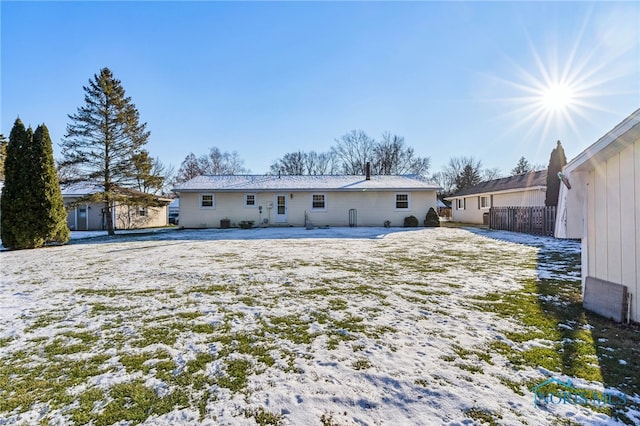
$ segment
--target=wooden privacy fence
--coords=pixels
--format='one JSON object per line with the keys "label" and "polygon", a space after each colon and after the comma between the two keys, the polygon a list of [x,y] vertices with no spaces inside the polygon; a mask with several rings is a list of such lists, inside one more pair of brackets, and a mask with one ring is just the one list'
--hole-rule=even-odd
{"label": "wooden privacy fence", "polygon": [[492,207],[489,212],[489,225],[491,229],[504,230],[538,235],[553,236],[556,214],[556,206],[549,207]]}

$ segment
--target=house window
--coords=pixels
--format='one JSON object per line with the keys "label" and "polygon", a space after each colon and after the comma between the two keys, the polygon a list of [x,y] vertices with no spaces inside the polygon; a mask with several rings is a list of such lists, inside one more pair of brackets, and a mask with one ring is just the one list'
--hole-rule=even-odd
{"label": "house window", "polygon": [[147,208],[145,207],[140,207],[138,211],[138,215],[141,216],[146,217],[148,215]]}
{"label": "house window", "polygon": [[488,196],[481,196],[479,201],[480,203],[480,208],[482,209],[486,209],[490,208],[490,197]]}
{"label": "house window", "polygon": [[213,208],[215,207],[215,203],[214,194],[200,194],[200,207],[203,208]]}
{"label": "house window", "polygon": [[409,210],[409,194],[405,193],[401,193],[403,194],[395,194],[395,209],[398,210]]}
{"label": "house window", "polygon": [[252,208],[256,206],[256,195],[254,194],[245,194],[244,199],[245,203],[245,207]]}
{"label": "house window", "polygon": [[465,199],[463,198],[459,198],[456,200],[457,204],[457,209],[460,210],[464,210],[465,208]]}
{"label": "house window", "polygon": [[326,194],[312,194],[312,210],[326,210]]}

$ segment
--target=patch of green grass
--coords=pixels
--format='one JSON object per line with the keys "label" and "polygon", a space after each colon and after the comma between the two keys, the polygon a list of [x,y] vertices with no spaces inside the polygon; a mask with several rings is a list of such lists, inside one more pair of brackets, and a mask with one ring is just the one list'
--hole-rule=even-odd
{"label": "patch of green grass", "polygon": [[482,424],[487,424],[490,426],[496,426],[499,424],[499,420],[502,419],[502,415],[499,413],[495,413],[487,409],[473,408],[463,410],[463,413],[468,417],[474,420],[478,421]]}
{"label": "patch of green grass", "polygon": [[258,361],[269,367],[275,364],[275,360],[269,352],[274,348],[265,341],[264,331],[255,330],[257,334],[245,332],[231,333],[227,333],[214,337],[222,346],[218,352],[218,358],[224,358],[234,353],[247,355],[252,357]]}
{"label": "patch of green grass", "polygon": [[209,323],[196,323],[198,324],[194,324],[186,326],[187,329],[189,329],[195,333],[206,334],[212,334],[216,331],[216,327],[213,325]]}
{"label": "patch of green grass", "polygon": [[504,385],[510,389],[515,393],[519,395],[524,395],[523,386],[523,384],[510,379],[510,378],[503,376],[497,376],[498,380]]}
{"label": "patch of green grass", "polygon": [[188,312],[178,312],[177,316],[186,320],[193,320],[202,316],[203,314],[202,312],[196,311],[190,311]]}
{"label": "patch of green grass", "polygon": [[345,310],[348,306],[348,302],[344,299],[340,298],[335,298],[337,299],[333,299],[329,300],[328,304],[328,308],[333,311],[341,310]]}
{"label": "patch of green grass", "polygon": [[102,302],[97,302],[92,304],[91,312],[93,315],[97,315],[116,312],[129,310],[131,308],[120,307],[109,304],[101,303]]}
{"label": "patch of green grass", "polygon": [[455,366],[461,369],[469,372],[473,374],[480,373],[480,374],[484,374],[484,370],[479,366],[471,364],[465,363],[456,363]]}
{"label": "patch of green grass", "polygon": [[245,409],[245,417],[249,418],[253,417],[256,422],[259,426],[264,426],[271,425],[278,426],[283,424],[284,416],[280,414],[275,414],[268,411],[261,407],[255,409]]}
{"label": "patch of green grass", "polygon": [[92,387],[80,394],[78,398],[78,407],[69,411],[69,413],[74,424],[89,424],[94,418],[93,410],[96,404],[103,402],[106,397],[105,393],[100,389]]}
{"label": "patch of green grass", "polygon": [[45,328],[53,324],[59,323],[63,319],[65,318],[65,315],[61,313],[53,313],[53,312],[38,316],[32,324],[25,328],[25,333],[33,331],[40,328]]}
{"label": "patch of green grass", "polygon": [[132,341],[132,346],[142,348],[155,344],[164,344],[172,347],[176,342],[178,337],[178,332],[180,327],[176,324],[172,324],[168,326],[161,326],[145,327],[141,329],[139,333],[140,337]]}
{"label": "patch of green grass", "polygon": [[190,288],[190,293],[200,293],[215,296],[224,293],[234,292],[237,290],[233,286],[226,284],[209,284],[211,285],[197,286]]}
{"label": "patch of green grass", "polygon": [[43,347],[43,351],[46,356],[50,358],[54,356],[61,355],[66,355],[78,353],[87,351],[91,349],[90,345],[83,342],[79,343],[69,344],[69,339],[65,339],[61,337],[56,337],[52,342],[48,344]]}
{"label": "patch of green grass", "polygon": [[215,381],[219,386],[229,389],[233,393],[239,392],[245,389],[248,381],[248,376],[253,373],[252,364],[248,359],[233,359],[224,361],[224,374],[216,378]]}
{"label": "patch of green grass", "polygon": [[112,367],[104,365],[109,356],[105,355],[98,355],[86,359],[70,361],[66,356],[66,350],[58,350],[55,345],[56,350],[49,349],[46,362],[35,365],[30,365],[26,362],[29,357],[26,352],[17,352],[3,362],[0,366],[0,413],[16,410],[27,410],[37,402],[48,401],[51,407],[60,407],[71,403],[75,399],[67,393],[68,389],[85,382],[89,378],[110,371]]}
{"label": "patch of green grass", "polygon": [[264,326],[265,330],[269,333],[291,341],[297,344],[311,344],[319,334],[310,332],[309,329],[311,323],[311,319],[306,320],[296,315],[288,315],[290,316],[271,317],[268,319],[269,325],[265,323]]}
{"label": "patch of green grass", "polygon": [[352,367],[356,370],[361,370],[368,369],[372,367],[372,365],[369,360],[368,360],[364,358],[361,358],[356,360],[352,363]]}
{"label": "patch of green grass", "polygon": [[189,399],[183,390],[177,389],[161,398],[153,389],[151,389],[145,386],[142,379],[126,383],[115,384],[109,390],[108,394],[110,398],[110,402],[106,405],[100,413],[92,416],[93,423],[97,426],[105,426],[124,421],[133,423],[134,424],[143,422],[151,415],[162,415],[174,410],[184,408],[189,406]]}

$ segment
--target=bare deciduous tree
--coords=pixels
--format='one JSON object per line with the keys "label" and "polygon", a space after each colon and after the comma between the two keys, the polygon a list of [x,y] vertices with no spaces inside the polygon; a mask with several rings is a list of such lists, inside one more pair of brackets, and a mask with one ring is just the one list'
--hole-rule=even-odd
{"label": "bare deciduous tree", "polygon": [[222,152],[218,147],[212,147],[208,155],[197,157],[192,153],[188,154],[182,162],[175,178],[175,183],[182,183],[201,175],[231,175],[247,173],[250,172],[242,166],[244,162],[236,151],[230,152]]}
{"label": "bare deciduous tree", "polygon": [[430,165],[430,159],[417,156],[413,148],[405,146],[403,137],[388,132],[382,134],[382,140],[374,144],[372,163],[373,173],[381,175],[392,175],[415,174],[425,176],[428,172]]}
{"label": "bare deciduous tree", "polygon": [[366,163],[372,159],[375,144],[375,140],[371,138],[362,130],[353,130],[341,137],[335,140],[336,144],[331,151],[340,165],[341,172],[348,175],[359,175],[364,173]]}

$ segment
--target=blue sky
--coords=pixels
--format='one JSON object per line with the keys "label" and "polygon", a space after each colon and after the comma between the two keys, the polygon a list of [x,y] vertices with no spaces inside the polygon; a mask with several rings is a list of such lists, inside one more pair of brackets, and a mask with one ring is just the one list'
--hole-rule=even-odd
{"label": "blue sky", "polygon": [[131,97],[151,133],[149,152],[177,168],[188,153],[205,154],[213,145],[224,151],[237,151],[253,174],[267,172],[271,163],[290,151],[327,151],[341,135],[358,128],[377,138],[386,130],[403,136],[420,156],[430,156],[434,173],[453,156],[475,156],[487,167],[498,167],[506,174],[523,155],[532,163],[546,164],[557,139],[561,140],[569,160],[640,106],[640,2],[124,2],[1,2],[1,132],[8,136],[16,116],[34,127],[44,121],[50,130],[56,155],[69,118],[84,102],[83,86],[103,67],[109,67]]}

